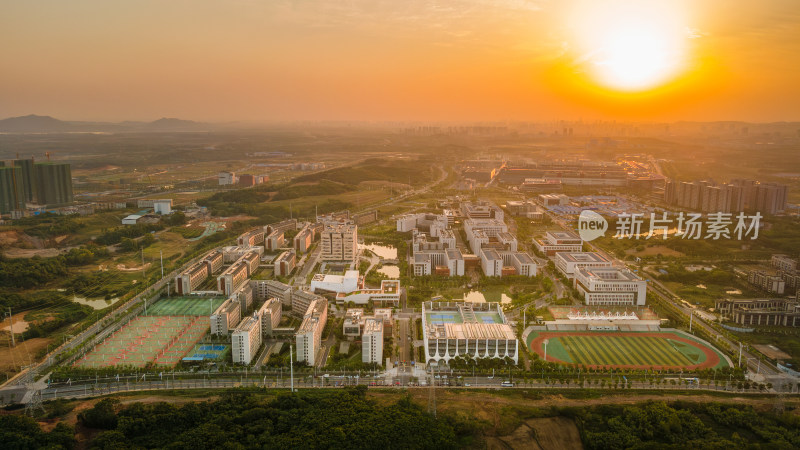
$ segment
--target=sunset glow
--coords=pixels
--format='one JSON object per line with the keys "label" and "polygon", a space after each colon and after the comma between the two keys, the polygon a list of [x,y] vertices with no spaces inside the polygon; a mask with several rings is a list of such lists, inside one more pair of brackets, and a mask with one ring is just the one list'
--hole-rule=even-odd
{"label": "sunset glow", "polygon": [[612,5],[601,1],[581,5],[575,25],[580,59],[596,82],[607,88],[621,91],[636,92],[656,87],[670,80],[684,70],[686,63],[685,45],[687,25],[682,22],[676,3],[658,5],[651,2],[617,2]]}
{"label": "sunset glow", "polygon": [[796,82],[800,37],[796,2],[787,0],[741,0],[734,6],[722,0],[568,0],[553,2],[530,0],[455,0],[443,2],[287,1],[107,2],[92,0],[43,2],[10,1],[0,8],[0,39],[15,43],[5,49],[0,76],[0,116],[44,113],[84,120],[145,120],[164,116],[216,120],[538,120],[552,117],[593,119],[692,120],[789,120],[797,118],[800,87]]}

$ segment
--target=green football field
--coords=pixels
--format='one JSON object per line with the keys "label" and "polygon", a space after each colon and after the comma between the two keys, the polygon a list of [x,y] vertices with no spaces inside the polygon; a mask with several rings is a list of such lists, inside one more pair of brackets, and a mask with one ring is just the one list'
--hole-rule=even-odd
{"label": "green football field", "polygon": [[[684,366],[698,364],[703,357],[702,353],[698,351],[690,351],[694,348],[683,343],[660,337],[607,336],[563,336],[550,343],[562,345],[572,363],[588,365]],[[547,346],[553,348],[552,344]]]}
{"label": "green football field", "polygon": [[540,357],[544,357],[545,343],[548,361],[596,367],[609,366],[646,369],[651,368],[700,368],[729,367],[729,362],[717,350],[689,335],[676,331],[643,332],[595,331],[543,331],[530,333],[526,342]]}
{"label": "green football field", "polygon": [[147,304],[147,316],[180,316],[185,315],[202,316],[206,316],[210,315],[225,301],[225,297],[174,297],[170,298],[163,298],[152,304]]}

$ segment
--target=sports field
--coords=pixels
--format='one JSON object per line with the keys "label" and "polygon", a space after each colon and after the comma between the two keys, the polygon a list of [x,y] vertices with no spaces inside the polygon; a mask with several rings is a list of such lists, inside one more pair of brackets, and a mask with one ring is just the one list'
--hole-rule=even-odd
{"label": "sports field", "polygon": [[163,298],[150,305],[147,306],[147,316],[182,316],[186,315],[193,316],[209,316],[225,301],[225,297],[198,297],[177,297]]}
{"label": "sports field", "polygon": [[220,344],[196,344],[192,350],[182,359],[185,362],[210,361],[223,361],[230,348],[230,345]]}
{"label": "sports field", "polygon": [[545,339],[547,343],[547,361],[558,362],[589,367],[612,367],[646,369],[705,368],[729,367],[728,361],[715,349],[689,335],[675,331],[648,332],[586,331],[544,331],[532,332],[528,339],[528,344],[540,357],[544,357]]}
{"label": "sports field", "polygon": [[174,366],[209,330],[209,317],[173,316],[140,316],[135,318],[108,337],[74,364],[76,367],[87,368],[118,366],[143,367],[151,363],[157,366]]}
{"label": "sports field", "polygon": [[[427,312],[426,315],[427,323],[437,324],[454,323],[456,324],[465,322],[459,312],[441,311],[435,311],[433,312]],[[479,311],[475,311],[474,314],[476,320],[480,323],[502,323],[502,320],[499,314],[495,312]]]}

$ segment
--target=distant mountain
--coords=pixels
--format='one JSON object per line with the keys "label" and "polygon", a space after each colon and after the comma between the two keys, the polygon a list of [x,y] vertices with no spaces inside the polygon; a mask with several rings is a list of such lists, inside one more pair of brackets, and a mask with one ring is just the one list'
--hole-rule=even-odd
{"label": "distant mountain", "polygon": [[159,132],[182,131],[203,131],[215,128],[210,124],[175,118],[163,118],[150,122],[144,122],[128,121],[116,123],[108,122],[96,122],[64,121],[48,116],[31,115],[16,117],[0,120],[0,132],[9,133],[53,133],[76,132]]}
{"label": "distant mountain", "polygon": [[194,121],[175,118],[162,118],[146,124],[146,127],[152,129],[188,129],[207,128],[207,124],[202,124]]}
{"label": "distant mountain", "polygon": [[73,131],[73,126],[68,122],[62,121],[49,116],[31,115],[15,117],[0,120],[0,132],[56,132]]}

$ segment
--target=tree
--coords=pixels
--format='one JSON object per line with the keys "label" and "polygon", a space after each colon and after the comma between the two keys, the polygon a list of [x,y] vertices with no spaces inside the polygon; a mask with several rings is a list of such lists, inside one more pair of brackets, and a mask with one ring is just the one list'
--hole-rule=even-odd
{"label": "tree", "polygon": [[113,429],[117,427],[118,420],[114,407],[120,403],[118,399],[114,398],[106,398],[97,403],[94,407],[80,413],[78,419],[86,426],[90,428],[109,429]]}

